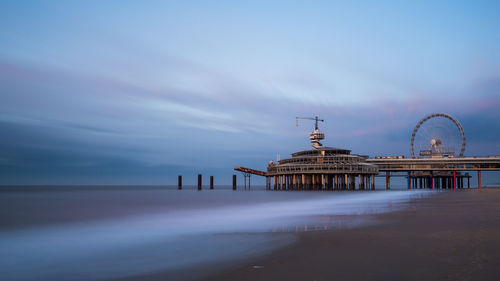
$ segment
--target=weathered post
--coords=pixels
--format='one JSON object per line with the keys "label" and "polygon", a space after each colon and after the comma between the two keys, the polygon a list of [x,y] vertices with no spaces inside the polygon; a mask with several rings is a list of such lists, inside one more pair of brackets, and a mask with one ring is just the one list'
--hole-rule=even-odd
{"label": "weathered post", "polygon": [[210,189],[213,190],[214,188],[214,176],[210,176]]}
{"label": "weathered post", "polygon": [[202,175],[200,174],[198,174],[198,190],[202,190]]}
{"label": "weathered post", "polygon": [[233,190],[236,190],[237,186],[237,179],[235,174],[233,174]]}
{"label": "weathered post", "polygon": [[182,188],[182,175],[179,175],[178,178],[178,190],[181,190]]}

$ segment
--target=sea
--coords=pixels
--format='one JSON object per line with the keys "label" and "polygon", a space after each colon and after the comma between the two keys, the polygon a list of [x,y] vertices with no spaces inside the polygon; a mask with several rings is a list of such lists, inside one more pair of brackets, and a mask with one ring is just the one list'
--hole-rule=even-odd
{"label": "sea", "polygon": [[263,186],[233,191],[229,186],[216,186],[215,190],[204,189],[200,192],[193,186],[185,186],[181,191],[172,186],[18,186],[0,188],[0,280],[109,280],[160,273],[170,273],[170,280],[187,280],[201,277],[212,270],[222,269],[226,266],[264,255],[280,248],[292,245],[302,231],[334,231],[349,228],[370,226],[377,223],[374,214],[397,211],[406,208],[410,200],[434,195],[441,191],[417,190],[309,192],[305,191],[290,192],[266,191]]}

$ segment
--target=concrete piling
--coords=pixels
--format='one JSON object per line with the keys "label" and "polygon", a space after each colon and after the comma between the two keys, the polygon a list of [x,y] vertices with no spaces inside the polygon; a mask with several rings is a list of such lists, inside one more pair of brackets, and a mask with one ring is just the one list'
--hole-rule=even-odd
{"label": "concrete piling", "polygon": [[233,190],[236,190],[237,188],[237,178],[235,174],[233,174],[233,181],[232,179],[233,186]]}
{"label": "concrete piling", "polygon": [[202,175],[200,174],[198,174],[198,190],[202,190]]}
{"label": "concrete piling", "polygon": [[213,190],[214,188],[214,176],[210,176],[210,189]]}
{"label": "concrete piling", "polygon": [[178,190],[181,190],[182,188],[182,177],[180,174],[178,177]]}

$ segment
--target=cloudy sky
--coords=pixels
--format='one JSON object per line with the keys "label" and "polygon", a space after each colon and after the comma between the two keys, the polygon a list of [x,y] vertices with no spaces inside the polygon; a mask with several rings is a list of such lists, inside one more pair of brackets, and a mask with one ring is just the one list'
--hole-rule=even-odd
{"label": "cloudy sky", "polygon": [[351,149],[354,153],[371,155],[409,155],[409,139],[414,126],[424,116],[435,111],[453,115],[461,122],[467,136],[466,156],[500,154],[500,2],[496,1],[417,1],[413,4],[398,1],[1,1],[0,9],[0,184],[175,184],[177,175],[183,174],[187,183],[194,183],[194,174],[214,175],[219,183],[230,183],[233,166],[240,165],[264,170],[269,160],[311,147],[306,135],[314,127],[310,121],[295,123],[295,116],[319,116],[326,121],[319,126],[326,134],[324,145]]}

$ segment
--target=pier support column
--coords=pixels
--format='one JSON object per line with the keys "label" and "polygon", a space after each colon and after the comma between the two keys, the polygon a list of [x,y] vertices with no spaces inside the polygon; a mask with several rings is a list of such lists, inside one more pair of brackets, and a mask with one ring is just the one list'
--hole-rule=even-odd
{"label": "pier support column", "polygon": [[478,170],[478,189],[481,189],[481,172],[482,171]]}
{"label": "pier support column", "polygon": [[202,175],[200,174],[198,174],[198,190],[201,190],[202,188]]}
{"label": "pier support column", "polygon": [[237,186],[237,177],[234,173],[233,175],[233,179],[232,177],[233,185],[233,190],[236,190]]}
{"label": "pier support column", "polygon": [[386,189],[389,190],[390,188],[390,178],[389,176],[390,172],[388,171],[386,171]]}
{"label": "pier support column", "polygon": [[210,189],[213,190],[214,188],[214,176],[210,176]]}
{"label": "pier support column", "polygon": [[363,185],[363,179],[361,174],[359,174],[358,177],[358,189],[360,190],[364,190]]}
{"label": "pier support column", "polygon": [[178,190],[181,190],[182,188],[182,177],[180,174],[178,177]]}
{"label": "pier support column", "polygon": [[375,175],[371,175],[371,190],[375,190]]}
{"label": "pier support column", "polygon": [[470,177],[468,176],[467,178],[468,188],[470,188]]}
{"label": "pier support column", "polygon": [[457,186],[456,175],[456,171],[453,171],[453,189],[456,190]]}

